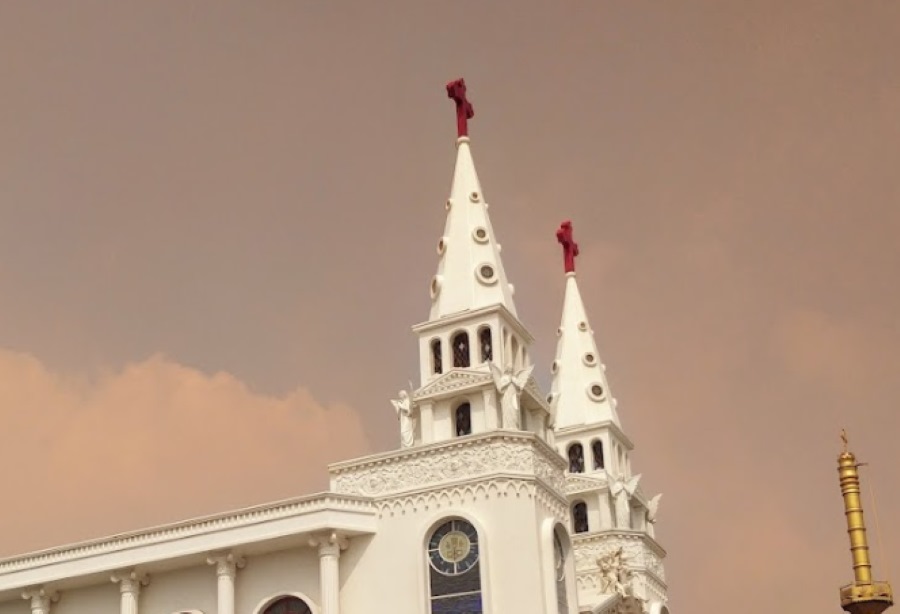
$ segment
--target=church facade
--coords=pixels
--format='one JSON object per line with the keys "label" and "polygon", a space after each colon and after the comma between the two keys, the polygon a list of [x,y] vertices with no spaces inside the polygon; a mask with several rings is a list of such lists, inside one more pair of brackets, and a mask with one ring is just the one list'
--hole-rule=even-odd
{"label": "church facade", "polygon": [[564,253],[566,285],[549,395],[539,390],[530,356],[533,337],[520,321],[471,152],[466,122],[473,114],[461,80],[447,87],[458,106],[457,155],[444,230],[437,243],[437,272],[430,284],[431,309],[425,322],[413,326],[419,349],[419,387],[402,391],[393,402],[400,430],[399,449],[331,465],[328,492],[16,557],[0,561],[0,614],[405,614],[574,614],[579,613],[668,614],[662,548],[653,534],[660,497],[647,497],[629,460],[633,444],[623,431],[578,286],[574,268],[578,249],[568,222],[556,233]]}

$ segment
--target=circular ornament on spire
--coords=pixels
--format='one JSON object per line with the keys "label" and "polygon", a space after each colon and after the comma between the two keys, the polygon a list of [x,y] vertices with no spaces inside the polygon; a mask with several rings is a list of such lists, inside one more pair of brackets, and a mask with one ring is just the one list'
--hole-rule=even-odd
{"label": "circular ornament on spire", "polygon": [[497,275],[493,265],[489,263],[482,263],[476,269],[476,276],[480,282],[487,285],[491,285],[497,282]]}
{"label": "circular ornament on spire", "polygon": [[478,192],[476,191],[472,191],[469,197],[471,202],[476,203],[480,201],[480,196]]}
{"label": "circular ornament on spire", "polygon": [[442,277],[436,274],[432,279],[430,286],[430,295],[432,299],[436,299],[441,290],[442,284]]}
{"label": "circular ornament on spire", "polygon": [[605,397],[605,391],[603,387],[600,383],[595,382],[591,384],[587,387],[587,393],[589,397],[593,400],[598,401],[602,401]]}
{"label": "circular ornament on spire", "polygon": [[472,233],[473,238],[477,243],[484,244],[488,242],[489,238],[486,228],[479,226],[474,229]]}

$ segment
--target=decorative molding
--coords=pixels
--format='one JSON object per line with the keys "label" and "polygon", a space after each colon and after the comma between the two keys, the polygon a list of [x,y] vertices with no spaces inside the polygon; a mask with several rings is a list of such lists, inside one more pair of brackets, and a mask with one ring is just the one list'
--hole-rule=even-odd
{"label": "decorative molding", "polygon": [[379,517],[390,516],[399,516],[444,508],[463,506],[481,500],[499,499],[507,497],[526,497],[534,500],[561,523],[567,524],[567,506],[564,500],[538,480],[509,477],[500,477],[478,480],[413,494],[377,499]]}
{"label": "decorative molding", "polygon": [[592,477],[581,474],[574,474],[566,473],[565,480],[565,491],[567,495],[592,491],[602,492],[608,489],[608,480],[604,477]]}
{"label": "decorative molding", "polygon": [[0,560],[0,575],[83,559],[87,557],[111,553],[218,532],[227,529],[238,528],[278,519],[291,517],[316,511],[331,510],[360,512],[375,511],[370,498],[341,494],[326,493],[312,495],[243,509],[124,534]]}
{"label": "decorative molding", "polygon": [[332,556],[339,556],[341,550],[346,550],[349,546],[349,542],[347,538],[338,532],[334,531],[314,536],[307,541],[310,547],[318,548],[319,557]]}
{"label": "decorative molding", "polygon": [[521,477],[536,477],[557,493],[563,494],[565,461],[551,448],[531,433],[495,431],[487,435],[418,448],[415,452],[401,452],[376,461],[332,468],[332,489],[339,493],[380,497],[433,486],[448,485],[452,483],[500,473]]}
{"label": "decorative molding", "polygon": [[490,372],[454,369],[414,392],[413,399],[417,401],[439,397],[467,388],[477,389],[493,384]]}
{"label": "decorative molding", "polygon": [[576,571],[580,576],[584,573],[595,574],[599,568],[596,560],[608,555],[621,547],[630,566],[636,573],[647,572],[657,577],[664,587],[665,577],[663,562],[666,553],[654,540],[644,533],[621,531],[606,531],[601,533],[583,534],[575,534],[572,539],[575,558]]}
{"label": "decorative molding", "polygon": [[22,599],[30,601],[30,607],[33,613],[41,613],[45,614],[49,612],[50,604],[58,602],[60,597],[57,591],[42,586],[24,590],[21,595]]}

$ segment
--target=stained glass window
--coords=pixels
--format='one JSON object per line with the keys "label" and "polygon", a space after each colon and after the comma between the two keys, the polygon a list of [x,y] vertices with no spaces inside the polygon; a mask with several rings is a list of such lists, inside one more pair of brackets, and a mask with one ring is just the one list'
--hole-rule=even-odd
{"label": "stained glass window", "polygon": [[462,436],[471,434],[472,430],[471,423],[471,407],[469,403],[463,403],[458,406],[455,412],[454,421],[456,436]]}
{"label": "stained glass window", "polygon": [[272,603],[264,610],[263,614],[311,614],[311,609],[302,599],[292,596],[287,596],[278,599]]}
{"label": "stained glass window", "polygon": [[574,504],[572,509],[573,521],[573,528],[575,533],[583,533],[589,530],[587,509],[586,505],[582,500]]}
{"label": "stained glass window", "polygon": [[481,590],[479,541],[477,531],[469,522],[459,519],[453,519],[442,524],[431,534],[427,546],[429,565],[429,581],[431,614],[479,614],[483,613]]}
{"label": "stained glass window", "polygon": [[582,445],[576,442],[568,448],[569,470],[570,473],[584,473],[584,457]]}
{"label": "stained glass window", "polygon": [[453,336],[452,344],[453,356],[453,366],[465,368],[470,366],[470,357],[469,338],[467,333],[463,331]]}
{"label": "stained glass window", "polygon": [[490,327],[484,327],[479,332],[479,338],[481,362],[487,362],[493,360],[492,335]]}
{"label": "stained glass window", "polygon": [[592,442],[593,463],[593,467],[595,470],[599,469],[603,469],[605,465],[604,461],[604,457],[603,442],[600,440],[596,440]]}
{"label": "stained glass window", "polygon": [[432,360],[433,374],[442,374],[442,345],[440,339],[434,339],[431,343]]}

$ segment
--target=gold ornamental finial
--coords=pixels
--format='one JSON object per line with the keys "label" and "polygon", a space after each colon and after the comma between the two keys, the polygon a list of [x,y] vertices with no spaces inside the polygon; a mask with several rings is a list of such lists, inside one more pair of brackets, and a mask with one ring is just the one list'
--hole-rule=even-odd
{"label": "gold ornamental finial", "polygon": [[872,581],[871,565],[860,494],[860,485],[858,468],[861,464],[856,462],[855,456],[849,451],[846,431],[842,430],[843,451],[838,458],[838,468],[853,562],[854,582],[840,589],[842,608],[851,614],[880,614],[893,604],[891,586],[887,581]]}

